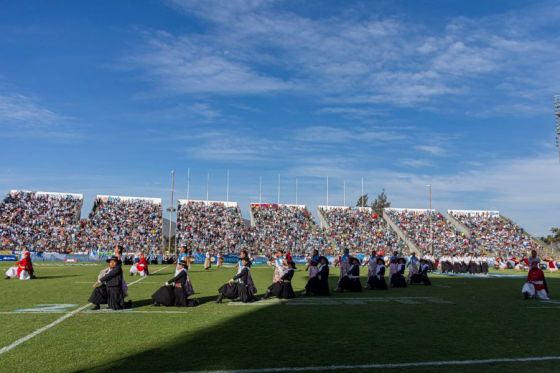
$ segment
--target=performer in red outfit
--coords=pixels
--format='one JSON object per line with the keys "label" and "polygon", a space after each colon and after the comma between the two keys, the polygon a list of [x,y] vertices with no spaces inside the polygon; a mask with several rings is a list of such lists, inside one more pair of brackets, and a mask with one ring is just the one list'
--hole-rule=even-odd
{"label": "performer in red outfit", "polygon": [[544,300],[549,300],[547,286],[543,271],[539,268],[537,262],[532,262],[530,270],[528,274],[527,281],[522,288],[522,292],[525,298],[525,299],[534,298]]}
{"label": "performer in red outfit", "polygon": [[131,275],[139,274],[141,276],[145,276],[149,274],[148,269],[148,264],[149,264],[145,257],[144,253],[142,253],[141,252],[139,261],[131,267],[130,272]]}
{"label": "performer in red outfit", "polygon": [[7,279],[12,279],[16,278],[22,280],[28,280],[33,278],[33,268],[31,260],[30,252],[25,250],[22,254],[22,259],[16,263],[16,265],[8,269],[5,274]]}

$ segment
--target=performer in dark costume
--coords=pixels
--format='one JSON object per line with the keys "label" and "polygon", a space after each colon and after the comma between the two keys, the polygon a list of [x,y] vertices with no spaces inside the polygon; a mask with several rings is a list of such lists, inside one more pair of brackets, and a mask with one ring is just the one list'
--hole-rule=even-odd
{"label": "performer in dark costume", "polygon": [[406,280],[404,276],[405,268],[405,259],[403,258],[399,258],[398,260],[397,269],[396,273],[395,273],[391,276],[390,283],[392,287],[397,288],[402,288],[407,287],[406,282]]}
{"label": "performer in dark costume", "polygon": [[155,306],[165,305],[166,306],[193,306],[198,304],[198,302],[187,299],[187,298],[194,293],[192,285],[189,278],[187,269],[189,264],[187,259],[185,257],[183,261],[178,263],[179,270],[176,273],[175,277],[166,282],[164,286],[157,290],[152,296]]}
{"label": "performer in dark costume", "polygon": [[252,280],[250,269],[251,260],[247,257],[241,258],[242,267],[238,274],[237,274],[227,283],[218,289],[220,294],[215,303],[222,303],[223,298],[227,298],[233,300],[239,298],[240,301],[245,303],[258,300],[255,295],[257,291]]}
{"label": "performer in dark costume", "polygon": [[122,268],[119,264],[119,257],[113,256],[106,260],[109,264],[108,270],[104,270],[101,274],[89,299],[90,303],[94,304],[94,310],[100,309],[100,304],[107,304],[110,309],[117,310],[124,309],[124,295],[122,286],[123,276]]}
{"label": "performer in dark costume", "polygon": [[368,279],[368,284],[370,289],[375,290],[387,290],[387,285],[384,277],[385,273],[385,264],[383,258],[377,258],[377,265],[376,274]]}
{"label": "performer in dark costume", "polygon": [[428,277],[429,265],[429,264],[425,262],[427,261],[421,260],[420,271],[416,274],[412,275],[410,281],[410,285],[423,283],[423,284],[428,286],[432,284]]}
{"label": "performer in dark costume", "polygon": [[268,289],[264,297],[266,299],[272,296],[285,299],[294,298],[295,294],[291,283],[296,267],[294,262],[290,261],[288,264],[288,269],[284,273],[279,281],[273,283]]}
{"label": "performer in dark costume", "polygon": [[339,282],[339,286],[338,287],[339,291],[362,292],[362,287],[359,276],[360,262],[357,258],[352,257],[349,261],[350,265],[347,272],[345,276],[343,276]]}
{"label": "performer in dark costume", "polygon": [[317,271],[311,278],[311,275],[305,287],[304,295],[313,296],[329,296],[330,294],[328,278],[329,278],[329,263],[327,258],[321,255],[318,259],[318,263],[319,263]]}

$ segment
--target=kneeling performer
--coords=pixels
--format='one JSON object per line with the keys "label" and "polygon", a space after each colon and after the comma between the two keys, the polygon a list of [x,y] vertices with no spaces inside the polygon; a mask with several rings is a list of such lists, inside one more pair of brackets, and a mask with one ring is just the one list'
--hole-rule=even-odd
{"label": "kneeling performer", "polygon": [[197,304],[196,301],[186,299],[195,292],[194,291],[188,275],[188,262],[186,258],[183,261],[179,262],[177,268],[175,276],[166,283],[151,296],[155,306],[165,305],[166,306],[175,306],[179,307],[184,306],[192,306]]}
{"label": "kneeling performer", "polygon": [[345,276],[343,276],[339,282],[338,288],[341,292],[345,291],[356,292],[362,292],[362,287],[359,275],[360,263],[358,259],[354,257],[349,259],[350,266]]}
{"label": "kneeling performer", "polygon": [[428,286],[432,284],[428,277],[429,264],[426,260],[422,259],[420,262],[420,270],[419,272],[412,275],[410,279],[410,285],[423,283],[423,284]]}
{"label": "kneeling performer", "polygon": [[224,297],[233,300],[238,298],[245,303],[258,300],[255,295],[257,289],[254,287],[250,271],[251,260],[247,257],[245,257],[241,259],[242,266],[240,272],[227,283],[218,289],[220,294],[215,303],[221,303]]}
{"label": "kneeling performer", "polygon": [[319,264],[313,275],[310,274],[309,279],[305,287],[304,295],[313,296],[329,296],[330,294],[328,278],[329,278],[329,264],[328,260],[325,256],[321,256],[317,259]]}
{"label": "kneeling performer", "polygon": [[527,281],[524,285],[522,289],[523,294],[525,299],[534,298],[542,300],[547,300],[549,299],[547,286],[543,271],[538,267],[539,265],[537,261],[533,261],[531,264],[531,268],[528,274]]}
{"label": "kneeling performer", "polygon": [[385,263],[383,258],[377,258],[377,264],[376,271],[375,275],[369,277],[368,281],[369,289],[376,290],[387,290],[387,284],[384,277],[385,273]]}
{"label": "kneeling performer", "polygon": [[119,259],[117,256],[113,256],[107,259],[108,267],[99,274],[98,280],[94,285],[94,289],[89,299],[90,303],[94,304],[94,310],[100,309],[100,304],[107,304],[110,309],[116,310],[120,310],[124,309],[124,294],[122,285],[123,279],[123,274],[121,266],[119,264]]}
{"label": "kneeling performer", "polygon": [[283,298],[287,299],[294,298],[295,294],[291,283],[296,267],[294,261],[288,262],[288,267],[281,277],[279,281],[273,283],[268,289],[264,297],[266,299],[272,296],[276,296],[278,298]]}

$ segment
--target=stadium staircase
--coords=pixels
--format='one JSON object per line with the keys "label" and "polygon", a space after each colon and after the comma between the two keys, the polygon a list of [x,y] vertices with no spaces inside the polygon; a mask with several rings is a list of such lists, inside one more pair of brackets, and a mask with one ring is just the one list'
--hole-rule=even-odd
{"label": "stadium staircase", "polygon": [[470,231],[466,226],[453,216],[449,213],[444,213],[446,214],[441,214],[460,232],[464,234],[470,239],[472,235]]}
{"label": "stadium staircase", "polygon": [[383,217],[387,223],[400,239],[404,241],[410,252],[414,252],[421,256],[425,254],[419,249],[415,242],[408,238],[408,237],[398,226],[389,216],[384,209],[383,213]]}
{"label": "stadium staircase", "polygon": [[554,255],[554,251],[550,246],[540,239],[532,235],[511,219],[505,216],[500,214],[500,218],[505,221],[511,224],[513,224],[520,227],[523,231],[525,233],[535,242],[541,247],[542,247],[542,251],[538,254],[542,257],[546,256],[547,257],[555,257]]}

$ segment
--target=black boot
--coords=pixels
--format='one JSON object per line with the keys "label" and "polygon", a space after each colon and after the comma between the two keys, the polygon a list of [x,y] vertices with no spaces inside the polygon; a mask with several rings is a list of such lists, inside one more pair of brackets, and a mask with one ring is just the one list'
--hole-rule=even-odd
{"label": "black boot", "polygon": [[94,310],[100,310],[100,305],[99,304],[95,304],[93,308],[91,309]]}
{"label": "black boot", "polygon": [[222,303],[223,297],[223,296],[224,295],[220,294],[216,301],[217,304]]}

